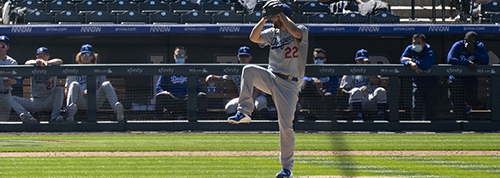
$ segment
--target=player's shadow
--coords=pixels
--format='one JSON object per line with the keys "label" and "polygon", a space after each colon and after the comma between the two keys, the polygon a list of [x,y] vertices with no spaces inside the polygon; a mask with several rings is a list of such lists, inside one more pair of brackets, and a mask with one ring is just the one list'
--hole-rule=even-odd
{"label": "player's shadow", "polygon": [[356,165],[353,161],[350,155],[345,152],[349,151],[349,147],[345,141],[345,134],[341,132],[336,132],[331,134],[331,138],[333,146],[333,150],[332,150],[336,156],[335,155],[336,160],[334,161],[333,166],[338,168],[341,172],[341,175],[346,177],[351,176],[355,176],[356,172]]}

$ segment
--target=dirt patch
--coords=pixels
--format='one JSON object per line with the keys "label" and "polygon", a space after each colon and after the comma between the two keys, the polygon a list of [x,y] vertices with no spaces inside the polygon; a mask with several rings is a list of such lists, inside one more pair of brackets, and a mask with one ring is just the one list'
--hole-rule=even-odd
{"label": "dirt patch", "polygon": [[[159,152],[4,152],[0,153],[0,157],[74,157],[97,156],[275,156],[279,155],[279,151],[161,151]],[[295,155],[298,156],[310,155],[315,156],[342,155],[355,155],[378,156],[478,156],[485,155],[500,156],[500,151],[334,151],[295,151]]]}

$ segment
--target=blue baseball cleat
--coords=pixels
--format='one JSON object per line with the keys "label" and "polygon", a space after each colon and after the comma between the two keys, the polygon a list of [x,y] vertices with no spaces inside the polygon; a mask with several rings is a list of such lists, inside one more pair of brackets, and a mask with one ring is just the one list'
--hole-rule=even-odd
{"label": "blue baseball cleat", "polygon": [[235,115],[228,118],[228,122],[232,124],[246,123],[250,123],[251,121],[251,116],[240,112],[237,112]]}
{"label": "blue baseball cleat", "polygon": [[293,178],[292,175],[293,175],[291,171],[287,169],[285,169],[283,168],[280,172],[276,174],[276,178]]}

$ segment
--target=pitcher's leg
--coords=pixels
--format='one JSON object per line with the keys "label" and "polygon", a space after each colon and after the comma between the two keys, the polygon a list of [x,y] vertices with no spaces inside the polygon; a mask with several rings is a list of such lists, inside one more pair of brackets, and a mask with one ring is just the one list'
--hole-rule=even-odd
{"label": "pitcher's leg", "polygon": [[254,101],[252,97],[253,91],[254,86],[260,90],[267,93],[271,93],[271,88],[275,85],[274,80],[271,73],[266,69],[262,67],[255,65],[248,65],[243,68],[241,79],[242,79],[241,84],[241,90],[239,98],[239,102],[238,111],[250,116],[254,109]]}

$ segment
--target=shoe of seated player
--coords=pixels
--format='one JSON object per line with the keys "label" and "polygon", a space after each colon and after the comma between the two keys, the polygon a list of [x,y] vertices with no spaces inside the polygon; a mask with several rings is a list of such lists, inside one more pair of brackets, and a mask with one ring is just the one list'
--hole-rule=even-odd
{"label": "shoe of seated player", "polygon": [[246,123],[250,123],[251,121],[251,116],[240,112],[237,112],[234,116],[230,116],[228,119],[228,122],[232,124]]}
{"label": "shoe of seated player", "polygon": [[292,175],[293,175],[291,171],[287,169],[285,169],[283,168],[280,172],[276,174],[276,178],[293,178]]}
{"label": "shoe of seated player", "polygon": [[29,114],[27,114],[21,113],[20,116],[19,116],[22,121],[22,122],[26,123],[31,122],[38,122],[37,119],[36,119],[32,116]]}

